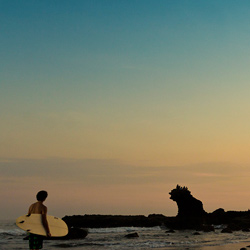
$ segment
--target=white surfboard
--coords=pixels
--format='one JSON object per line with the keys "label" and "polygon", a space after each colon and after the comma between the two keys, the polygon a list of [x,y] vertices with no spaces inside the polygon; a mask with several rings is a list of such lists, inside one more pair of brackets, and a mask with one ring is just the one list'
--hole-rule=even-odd
{"label": "white surfboard", "polygon": [[[16,225],[23,230],[34,234],[46,236],[46,231],[42,223],[42,219],[41,214],[32,214],[29,216],[25,215],[21,216],[16,219]],[[61,219],[53,216],[47,215],[47,219],[51,235],[51,237],[60,237],[64,236],[68,234],[68,228],[66,223]]]}

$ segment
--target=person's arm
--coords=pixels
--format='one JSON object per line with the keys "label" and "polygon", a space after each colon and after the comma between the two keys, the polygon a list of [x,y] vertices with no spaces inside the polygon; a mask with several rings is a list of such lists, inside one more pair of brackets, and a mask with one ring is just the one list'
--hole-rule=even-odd
{"label": "person's arm", "polygon": [[29,208],[27,216],[28,218],[31,214],[32,204]]}
{"label": "person's arm", "polygon": [[47,208],[45,208],[44,211],[44,213],[42,213],[42,223],[46,231],[47,235],[47,237],[51,237],[50,231],[47,219]]}

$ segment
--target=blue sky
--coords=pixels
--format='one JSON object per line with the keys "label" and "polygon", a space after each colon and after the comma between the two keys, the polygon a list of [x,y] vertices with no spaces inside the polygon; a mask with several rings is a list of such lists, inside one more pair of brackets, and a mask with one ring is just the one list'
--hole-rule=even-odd
{"label": "blue sky", "polygon": [[[249,127],[250,123],[249,81],[250,3],[246,1],[113,1],[109,0],[89,1],[10,1],[0,0],[0,61],[0,110],[1,114],[0,135],[0,155],[3,173],[2,178],[11,181],[19,189],[32,195],[34,190],[40,187],[38,166],[43,166],[48,172],[52,163],[47,159],[57,159],[56,162],[64,161],[63,168],[70,168],[72,159],[82,162],[84,167],[87,160],[100,162],[100,168],[109,162],[126,172],[135,167],[141,168],[149,178],[142,184],[138,174],[134,174],[141,199],[136,196],[126,200],[128,207],[120,200],[114,212],[111,205],[112,196],[106,202],[106,213],[140,213],[140,201],[143,206],[141,214],[150,212],[152,208],[147,207],[147,200],[142,194],[142,190],[153,190],[156,176],[160,177],[160,172],[151,175],[147,168],[161,168],[164,177],[172,167],[200,166],[202,175],[197,175],[198,171],[191,171],[192,178],[182,179],[175,171],[173,180],[181,185],[190,186],[199,191],[198,196],[208,197],[207,204],[210,210],[217,209],[216,200],[209,199],[214,196],[214,191],[201,193],[207,186],[202,178],[209,177],[213,180],[215,166],[228,164],[230,171],[224,175],[235,175],[234,168],[243,169],[239,171],[245,176],[245,166],[250,165],[248,149],[250,145]],[[177,183],[165,184],[160,180],[155,190],[159,205],[155,212],[163,212],[170,208],[169,214],[176,214],[176,208],[171,200],[165,203],[166,195]],[[24,167],[26,161],[34,163],[30,185],[25,185],[19,181],[16,169]],[[96,193],[96,201],[103,195],[98,193],[100,186],[100,179],[90,174],[91,187],[90,192]],[[117,184],[110,182],[110,188],[105,193],[119,196]],[[101,213],[105,211],[98,211],[100,204],[91,206],[92,199],[86,210],[90,213]],[[231,179],[221,192],[225,193],[229,186],[238,184],[238,179]],[[57,181],[53,185],[49,182],[50,192],[58,193]],[[8,172],[4,166],[7,162],[15,162]],[[58,178],[58,186],[61,178],[73,182],[69,175]],[[107,178],[113,172],[112,168],[107,168],[105,173]],[[235,199],[225,201],[228,206],[235,204]],[[69,213],[81,208],[81,203],[72,208]],[[15,193],[11,192],[7,194],[15,200]],[[17,210],[8,216],[19,216]],[[236,207],[245,210],[245,203]],[[130,191],[133,186],[129,181],[127,187]],[[82,171],[86,171],[87,177],[90,170],[83,167]],[[23,199],[22,206],[26,206],[27,200]],[[84,183],[77,188],[87,188]],[[6,180],[4,188],[9,188]],[[38,185],[33,184],[36,177]],[[76,200],[79,198],[74,190]],[[164,192],[158,192],[161,187]]]}

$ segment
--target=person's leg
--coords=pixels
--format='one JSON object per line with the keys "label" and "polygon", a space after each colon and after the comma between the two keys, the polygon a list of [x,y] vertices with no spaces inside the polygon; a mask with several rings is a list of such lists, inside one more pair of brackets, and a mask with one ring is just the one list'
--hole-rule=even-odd
{"label": "person's leg", "polygon": [[31,250],[38,250],[43,248],[43,239],[44,237],[39,235],[31,234],[29,236],[29,246]]}

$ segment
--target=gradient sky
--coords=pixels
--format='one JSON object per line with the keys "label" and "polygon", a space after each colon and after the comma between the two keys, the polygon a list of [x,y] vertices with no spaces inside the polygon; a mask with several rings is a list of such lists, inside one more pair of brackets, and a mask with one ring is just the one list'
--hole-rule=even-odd
{"label": "gradient sky", "polygon": [[245,0],[236,1],[224,0],[197,1],[189,0],[128,0],[124,1],[110,0],[42,0],[0,0],[0,191],[1,199],[0,218],[13,218],[26,213],[29,205],[34,202],[37,191],[44,189],[49,192],[47,203],[49,214],[60,216],[78,214],[140,214],[161,213],[167,215],[177,215],[177,207],[167,194],[178,184],[188,186],[194,196],[202,201],[206,211],[211,212],[221,207],[227,210],[247,210],[250,206],[249,198],[250,160],[249,156],[250,142],[250,2]]}

